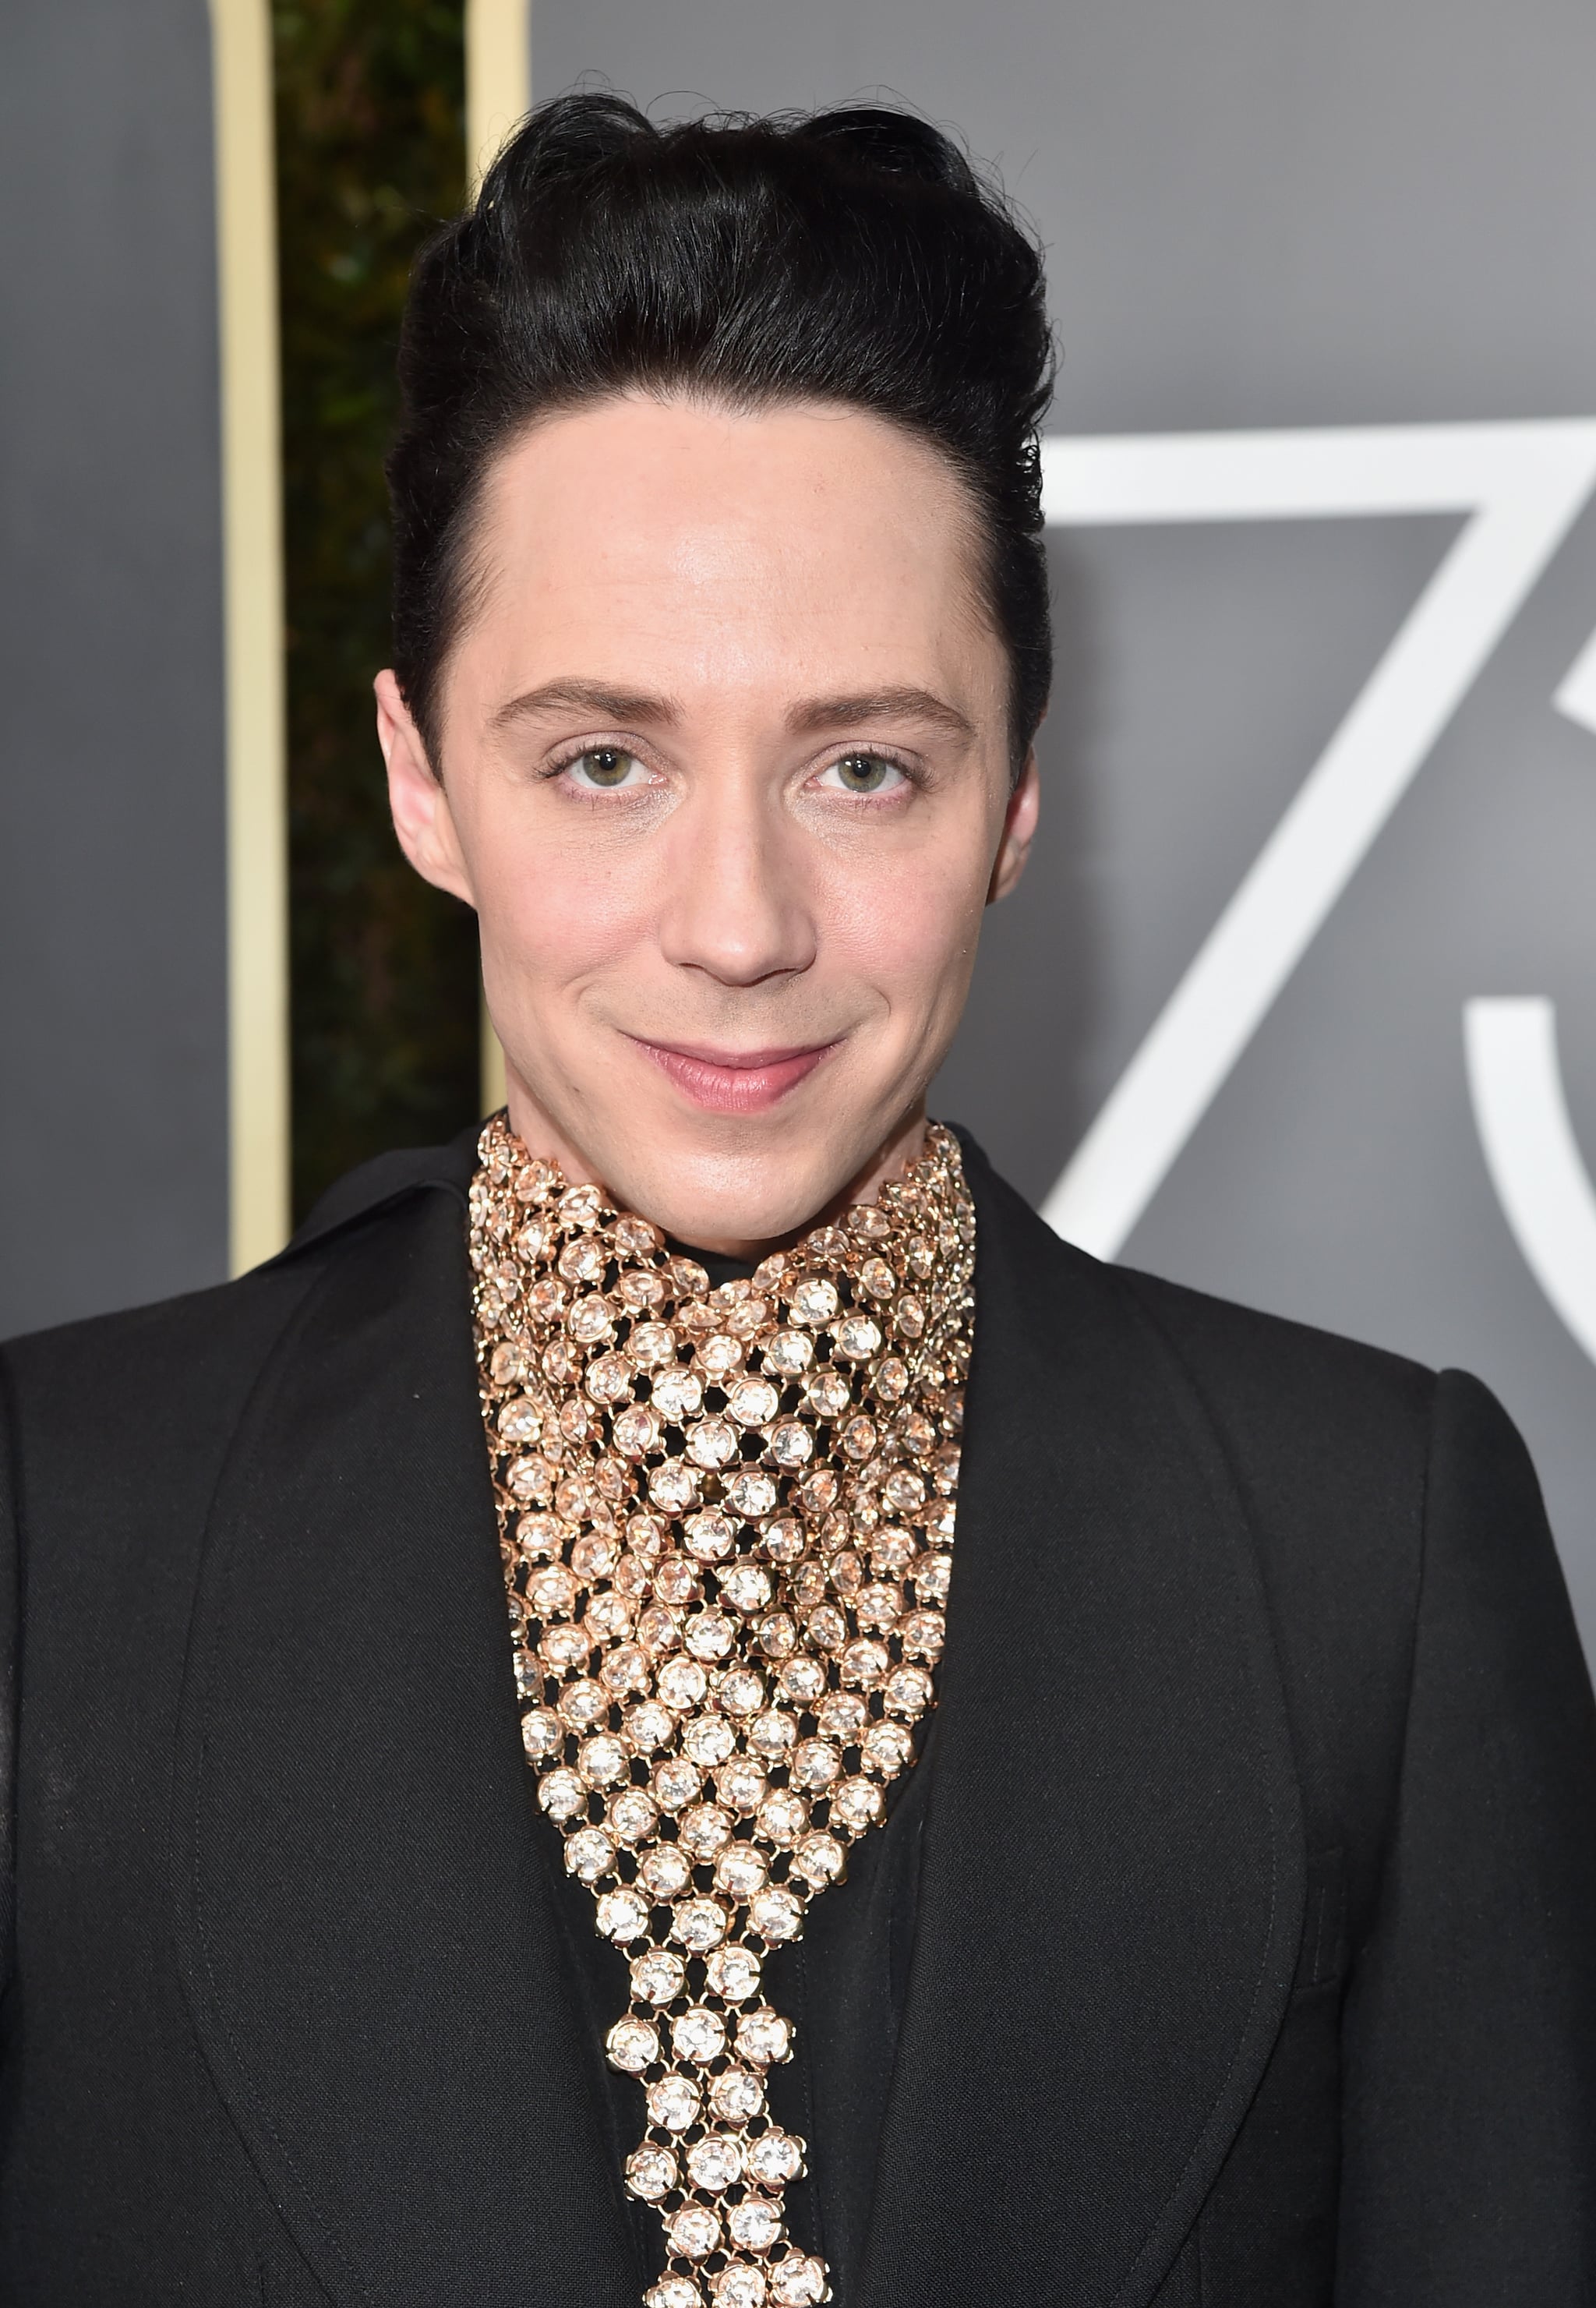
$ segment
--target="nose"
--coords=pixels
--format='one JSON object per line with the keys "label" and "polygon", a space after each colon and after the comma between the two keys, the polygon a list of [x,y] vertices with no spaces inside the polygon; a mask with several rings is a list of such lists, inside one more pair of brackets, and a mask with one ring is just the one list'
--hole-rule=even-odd
{"label": "nose", "polygon": [[665,960],[675,967],[699,971],[727,987],[747,987],[801,973],[815,960],[818,945],[817,924],[804,874],[797,831],[785,823],[780,804],[751,780],[710,779],[673,819],[665,883],[659,893],[661,948]]}

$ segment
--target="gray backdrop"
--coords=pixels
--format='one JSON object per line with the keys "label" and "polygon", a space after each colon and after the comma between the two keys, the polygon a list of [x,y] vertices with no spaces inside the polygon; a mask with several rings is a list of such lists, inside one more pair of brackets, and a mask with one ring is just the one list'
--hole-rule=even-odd
{"label": "gray backdrop", "polygon": [[[888,89],[965,131],[1043,231],[1066,359],[1055,426],[1075,435],[1596,416],[1596,302],[1588,292],[1596,194],[1596,17],[1561,0],[995,0],[981,8],[930,0],[537,0],[532,67],[540,97],[592,73],[662,108],[800,106]],[[1202,1287],[1482,1374],[1504,1396],[1535,1447],[1588,1638],[1596,1637],[1596,1372],[1525,1266],[1489,1180],[1469,1100],[1461,1012],[1473,996],[1555,997],[1569,1107],[1596,1163],[1596,737],[1550,702],[1596,622],[1596,516],[1586,512],[1546,570],[1123,1247],[1122,1256]],[[1059,530],[1054,538],[1060,675],[1043,745],[1048,814],[1026,884],[990,922],[971,1012],[936,1102],[974,1126],[999,1163],[1039,1203],[1457,532],[1455,516]]]}
{"label": "gray backdrop", "polygon": [[227,1260],[225,848],[217,327],[208,14],[203,0],[13,0],[0,13],[0,1335],[219,1279]]}

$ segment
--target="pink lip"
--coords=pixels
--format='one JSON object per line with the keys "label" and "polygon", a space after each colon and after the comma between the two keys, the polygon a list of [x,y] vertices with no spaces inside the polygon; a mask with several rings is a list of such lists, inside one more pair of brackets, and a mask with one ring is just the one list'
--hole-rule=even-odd
{"label": "pink lip", "polygon": [[637,1037],[629,1037],[694,1103],[712,1111],[748,1115],[771,1107],[819,1066],[837,1044],[733,1053],[657,1044]]}

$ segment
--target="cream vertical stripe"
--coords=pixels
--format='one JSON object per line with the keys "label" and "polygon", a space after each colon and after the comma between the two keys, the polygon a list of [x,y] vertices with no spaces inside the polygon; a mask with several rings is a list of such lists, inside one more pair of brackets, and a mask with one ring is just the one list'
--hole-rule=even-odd
{"label": "cream vertical stripe", "polygon": [[[496,152],[531,104],[531,0],[466,0],[467,171],[473,194]],[[481,1097],[484,1112],[494,1111],[505,1102],[504,1055],[484,1005],[481,1015]]]}
{"label": "cream vertical stripe", "polygon": [[271,34],[268,0],[210,0],[217,194],[223,478],[227,853],[230,1258],[239,1272],[280,1248],[289,1230],[289,1081],[281,468]]}

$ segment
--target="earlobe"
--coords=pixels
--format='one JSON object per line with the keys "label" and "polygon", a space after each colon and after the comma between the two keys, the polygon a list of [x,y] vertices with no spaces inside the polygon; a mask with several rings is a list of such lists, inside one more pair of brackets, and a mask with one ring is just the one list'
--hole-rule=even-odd
{"label": "earlobe", "polygon": [[1025,869],[1035,831],[1040,808],[1040,782],[1034,752],[1027,756],[1021,776],[1009,797],[988,890],[987,904],[994,903],[1010,893]]}
{"label": "earlobe", "polygon": [[378,674],[373,684],[377,711],[377,731],[386,766],[390,812],[397,838],[409,863],[425,880],[473,905],[475,900],[447,795],[429,762],[423,741],[391,668]]}

